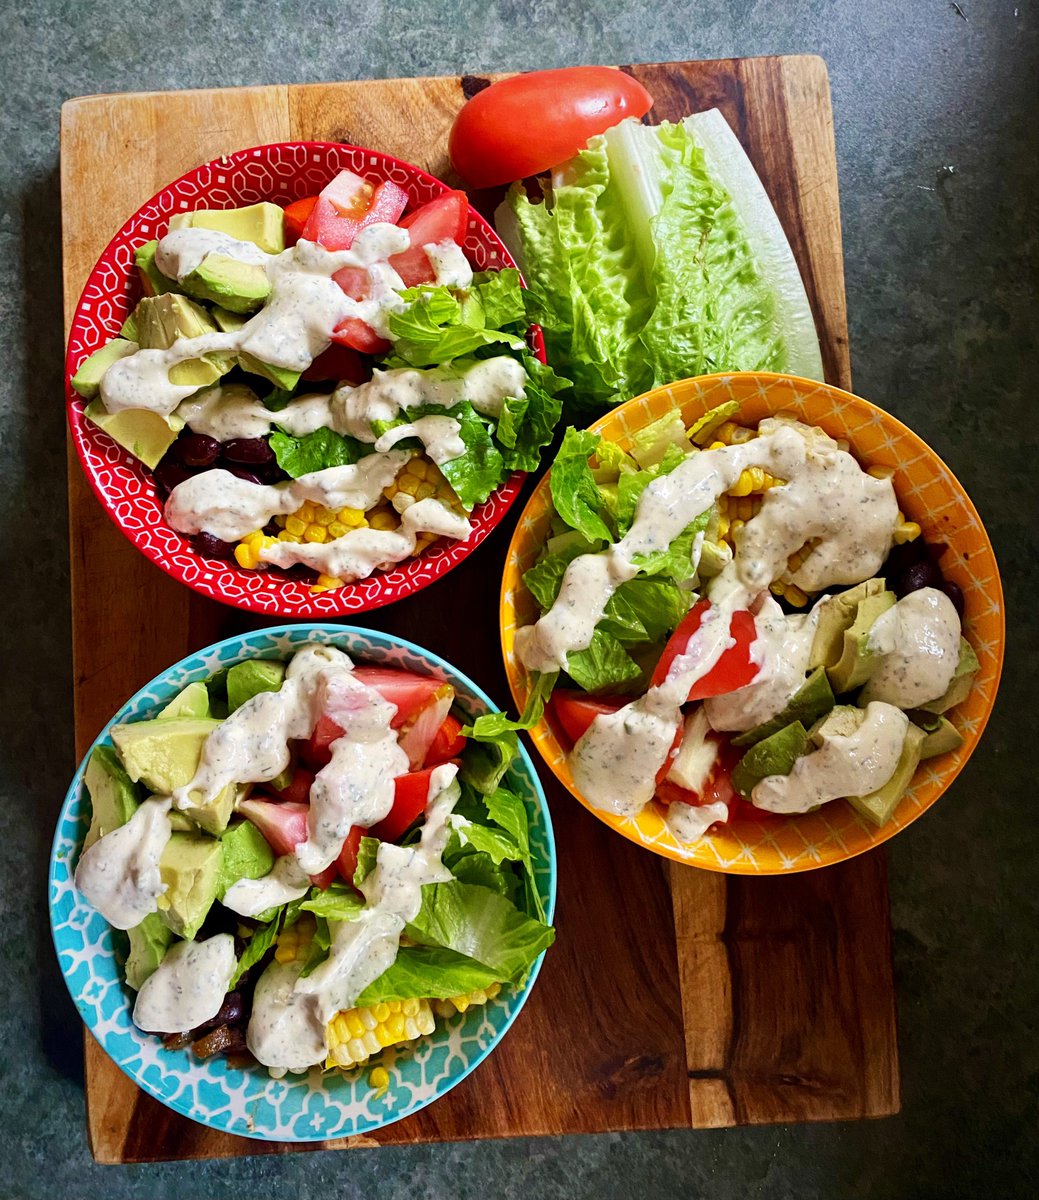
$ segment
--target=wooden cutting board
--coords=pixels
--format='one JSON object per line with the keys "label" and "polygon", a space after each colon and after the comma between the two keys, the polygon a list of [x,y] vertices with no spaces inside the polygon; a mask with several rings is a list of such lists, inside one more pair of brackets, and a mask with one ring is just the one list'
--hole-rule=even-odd
{"label": "wooden cutting board", "polygon": [[[368,1145],[512,1136],[876,1117],[897,1112],[899,1095],[886,868],[878,852],[826,870],[784,878],[727,877],[669,863],[618,837],[584,811],[542,770],[557,835],[559,870],[558,936],[528,1004],[500,1047],[481,1068],[438,1103],[372,1136],[333,1144]],[[451,181],[445,138],[455,112],[484,80],[453,77],[101,96],[71,100],[63,107],[61,143],[66,324],[93,262],[118,226],[165,183],[206,160],[251,145],[289,139],[340,140],[391,152]],[[815,311],[829,381],[848,388],[850,381],[833,125],[825,64],[813,56],[626,66],[657,98],[651,119],[672,119],[717,105],[740,136],[773,200],[796,253]],[[69,461],[76,744],[81,755],[115,709],[159,670],[213,640],[264,623],[198,597],[146,562],[117,531],[91,494],[74,457]],[[503,703],[507,700],[496,622],[498,586],[514,515],[477,554],[428,590],[359,622],[411,637],[447,656]],[[175,1114],[134,1087],[87,1036],[85,1050],[89,1140],[96,1160],[112,1163],[282,1152],[302,1147],[254,1142],[209,1130]]]}

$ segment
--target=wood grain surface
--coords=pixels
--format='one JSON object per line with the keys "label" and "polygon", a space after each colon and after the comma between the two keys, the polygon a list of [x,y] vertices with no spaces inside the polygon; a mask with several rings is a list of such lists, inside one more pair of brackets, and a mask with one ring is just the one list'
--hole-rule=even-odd
{"label": "wood grain surface", "polygon": [[[822,871],[785,878],[730,878],[668,863],[619,838],[572,801],[544,771],[557,839],[559,874],[558,936],[526,1008],[496,1051],[475,1073],[436,1104],[369,1137],[314,1145],[368,1145],[510,1136],[873,1117],[897,1112],[899,1101],[886,869],[877,853]],[[481,80],[441,78],[88,97],[67,102],[61,115],[65,310],[68,323],[90,268],[117,226],[164,183],[208,159],[251,145],[294,138],[347,141],[394,153],[452,181],[445,136],[456,111]],[[850,377],[833,130],[826,67],[817,57],[786,57],[626,67],[657,99],[649,120],[671,119],[717,105],[737,131],[776,205],[803,272],[819,328],[828,380],[848,388]],[[76,742],[81,755],[112,712],[158,671],[212,640],[265,622],[203,600],[168,578],[136,552],[104,514],[71,456],[69,478]],[[507,698],[495,620],[498,587],[513,517],[473,556],[427,591],[360,620],[429,645],[472,675],[495,697]],[[303,1147],[251,1141],[212,1131],[175,1114],[134,1087],[87,1036],[85,1044],[89,1140],[96,1160],[109,1163],[283,1152]],[[464,623],[443,621],[444,612],[471,614]]]}

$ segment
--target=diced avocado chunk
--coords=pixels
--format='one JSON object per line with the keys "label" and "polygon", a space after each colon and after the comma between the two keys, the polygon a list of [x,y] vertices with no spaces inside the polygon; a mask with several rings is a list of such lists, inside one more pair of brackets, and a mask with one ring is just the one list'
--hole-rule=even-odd
{"label": "diced avocado chunk", "polygon": [[181,717],[188,718],[210,718],[209,692],[204,682],[194,682],[189,684],[172,700],[163,708],[156,719],[164,720]]}
{"label": "diced avocado chunk", "polygon": [[669,446],[674,445],[687,454],[692,448],[679,410],[676,408],[633,434],[630,453],[642,469],[652,468],[662,461]]}
{"label": "diced avocado chunk", "polygon": [[101,381],[107,369],[117,361],[135,352],[138,348],[138,344],[123,338],[116,338],[90,355],[80,366],[71,380],[72,387],[80,396],[87,400],[92,400],[99,396]]}
{"label": "diced avocado chunk", "polygon": [[[181,338],[194,338],[218,332],[216,324],[207,311],[188,297],[176,293],[142,299],[136,313],[141,347],[148,349],[167,349]],[[168,371],[170,382],[184,386],[206,387],[216,382],[235,365],[235,356],[231,353],[212,353],[202,357],[175,364]]]}
{"label": "diced avocado chunk", "polygon": [[220,883],[222,848],[220,840],[202,835],[176,832],[172,834],[159,860],[160,877],[167,889],[157,900],[160,919],[174,933],[190,941],[197,933],[217,896]]}
{"label": "diced avocado chunk", "polygon": [[819,613],[809,661],[810,667],[834,667],[840,659],[844,648],[844,633],[853,625],[861,602],[885,591],[885,581],[880,578],[874,578],[863,582],[843,592],[827,597],[819,603]]}
{"label": "diced avocado chunk", "polygon": [[843,651],[836,664],[826,669],[833,692],[837,695],[854,690],[866,682],[876,669],[880,658],[871,644],[870,632],[878,618],[896,603],[897,597],[893,591],[883,591],[866,597],[859,602],[853,623],[843,633]]}
{"label": "diced avocado chunk", "polygon": [[255,659],[236,664],[229,669],[227,677],[227,694],[229,711],[233,712],[257,693],[280,690],[285,677],[286,667],[283,662],[271,660]]}
{"label": "diced avocado chunk", "polygon": [[847,798],[855,810],[879,827],[885,825],[890,818],[909,785],[921,759],[923,746],[926,736],[923,730],[910,722],[900,756],[893,775],[882,787],[864,796]]}
{"label": "diced avocado chunk", "polygon": [[824,667],[814,669],[778,716],[732,739],[732,744],[737,747],[752,746],[796,721],[808,728],[833,708],[835,701]]}
{"label": "diced avocado chunk", "polygon": [[943,696],[920,706],[921,710],[937,714],[944,713],[967,698],[980,667],[979,661],[973,648],[967,640],[961,637],[959,658],[950,684]]}
{"label": "diced avocado chunk", "polygon": [[183,812],[177,809],[171,809],[168,816],[172,830],[182,832],[197,833],[199,826],[193,821]]}
{"label": "diced avocado chunk", "polygon": [[223,210],[199,210],[187,213],[179,213],[170,219],[169,229],[190,228],[204,228],[223,232],[240,241],[252,242],[267,253],[274,254],[280,253],[285,249],[284,236],[284,210],[277,205],[266,201],[245,207]]}
{"label": "diced avocado chunk", "polygon": [[291,392],[295,390],[298,385],[301,373],[264,363],[248,352],[238,352],[238,364],[244,371],[255,374],[267,379],[280,389]]}
{"label": "diced avocado chunk", "polygon": [[[131,779],[142,781],[152,792],[167,795],[190,782],[197,769],[205,739],[221,723],[215,719],[181,717],[164,719],[160,718],[113,727],[111,735]],[[182,810],[201,827],[216,835],[226,827],[233,809],[235,794],[234,784],[229,784],[209,804],[202,804],[199,793],[192,793],[190,804]]]}
{"label": "diced avocado chunk", "polygon": [[184,424],[183,420],[170,413],[169,417],[147,410],[127,409],[114,414],[108,412],[100,399],[95,399],[84,409],[84,415],[149,468],[155,467],[175,440]]}
{"label": "diced avocado chunk", "polygon": [[101,837],[126,823],[139,806],[140,798],[137,789],[124,768],[115,750],[108,746],[96,746],[91,755],[84,776],[84,781],[91,800],[92,812],[91,822],[83,848],[89,847]]}
{"label": "diced avocado chunk", "polygon": [[155,296],[179,290],[177,282],[168,278],[159,271],[155,260],[158,241],[154,240],[137,248],[134,257],[141,279],[145,296]]}
{"label": "diced avocado chunk", "polygon": [[935,716],[933,726],[923,726],[925,736],[921,751],[921,760],[957,750],[963,745],[964,740],[962,736],[952,723],[945,716]]}
{"label": "diced avocado chunk", "polygon": [[131,988],[137,991],[160,964],[174,936],[173,932],[163,921],[158,912],[152,912],[138,925],[128,931],[130,950],[125,966],[126,981]]}
{"label": "diced avocado chunk", "polygon": [[793,768],[796,759],[807,751],[809,744],[809,735],[801,722],[796,721],[758,742],[746,753],[733,770],[732,777],[733,786],[744,797],[749,796],[756,784],[770,775],[788,775]]}
{"label": "diced avocado chunk", "polygon": [[120,330],[120,337],[135,343],[139,341],[139,336],[136,309],[127,316]]}
{"label": "diced avocado chunk", "polygon": [[249,318],[247,314],[237,313],[215,305],[211,310],[211,315],[219,329],[223,332],[236,332],[243,327]]}
{"label": "diced avocado chunk", "polygon": [[253,312],[261,306],[270,294],[270,284],[266,271],[258,264],[246,263],[218,251],[210,251],[197,268],[182,279],[181,284],[185,291],[197,298],[210,301],[228,310],[241,313]]}
{"label": "diced avocado chunk", "polygon": [[222,836],[222,863],[217,898],[222,900],[228,888],[240,879],[246,878],[253,879],[265,876],[274,866],[274,854],[260,830],[249,821],[240,821],[229,826]]}

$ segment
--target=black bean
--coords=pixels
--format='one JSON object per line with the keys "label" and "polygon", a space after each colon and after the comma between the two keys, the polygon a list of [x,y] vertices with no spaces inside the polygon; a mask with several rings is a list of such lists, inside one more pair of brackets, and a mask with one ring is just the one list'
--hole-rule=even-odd
{"label": "black bean", "polygon": [[160,498],[165,500],[173,489],[192,475],[192,471],[166,456],[154,469],[153,475]]}
{"label": "black bean", "polygon": [[237,990],[227,993],[219,1010],[212,1018],[196,1027],[194,1031],[195,1034],[215,1028],[221,1025],[237,1022],[241,1019],[243,1012],[242,996]]}
{"label": "black bean", "polygon": [[229,466],[225,469],[231,474],[240,479],[256,484],[260,484],[261,480],[257,474],[242,467],[236,466]]}
{"label": "black bean", "polygon": [[208,467],[215,463],[220,454],[221,444],[214,438],[200,434],[188,434],[179,438],[172,447],[172,452],[183,465],[194,468]]}
{"label": "black bean", "polygon": [[232,559],[235,548],[234,544],[223,541],[211,534],[203,532],[196,535],[192,540],[195,548],[202,556],[224,560]]}
{"label": "black bean", "polygon": [[947,543],[938,543],[924,542],[923,539],[917,539],[921,544],[926,555],[934,562],[938,563],[948,549]]}
{"label": "black bean", "polygon": [[961,588],[955,583],[949,580],[944,580],[940,586],[952,603],[962,621],[965,608],[965,599]]}
{"label": "black bean", "polygon": [[895,582],[895,591],[901,596],[923,588],[934,587],[941,588],[943,581],[941,571],[935,563],[927,558],[908,567]]}
{"label": "black bean", "polygon": [[221,449],[222,458],[229,463],[256,466],[267,464],[274,460],[274,453],[265,439],[261,438],[240,438],[223,443]]}

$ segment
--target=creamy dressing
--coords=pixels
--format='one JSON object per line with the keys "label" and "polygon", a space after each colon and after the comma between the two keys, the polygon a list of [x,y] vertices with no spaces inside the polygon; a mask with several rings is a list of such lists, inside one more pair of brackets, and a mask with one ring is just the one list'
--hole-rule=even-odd
{"label": "creamy dressing", "polygon": [[302,1074],[325,1057],[326,1048],[324,1027],[316,1016],[315,997],[296,992],[296,985],[305,964],[301,961],[283,964],[274,961],[263,971],[256,984],[246,1038],[248,1048],[255,1058],[276,1077],[289,1072]]}
{"label": "creamy dressing", "polygon": [[422,443],[429,458],[438,465],[459,457],[465,453],[465,444],[460,436],[461,424],[454,418],[444,415],[427,415],[393,428],[381,435],[375,443],[376,453],[385,453],[400,441],[410,437],[418,438]]}
{"label": "creamy dressing", "polygon": [[201,228],[186,227],[179,229],[172,229],[158,242],[155,255],[155,264],[159,271],[168,278],[181,282],[199,267],[209,253],[218,253],[244,264],[266,267],[271,256],[254,243],[237,239],[225,232]]}
{"label": "creamy dressing", "polygon": [[219,384],[194,394],[178,406],[176,413],[194,433],[210,436],[221,442],[241,438],[259,438],[268,434],[273,426],[278,426],[293,436],[302,437],[321,428],[330,428],[332,423],[330,395],[321,393],[307,394],[295,397],[280,411],[274,412],[266,408],[251,389],[241,384]]}
{"label": "creamy dressing", "polygon": [[423,249],[435,273],[436,285],[462,289],[467,288],[471,285],[473,278],[472,268],[460,246],[450,238],[436,243],[423,244]]}
{"label": "creamy dressing", "polygon": [[366,578],[377,568],[399,562],[413,554],[417,546],[417,535],[422,532],[462,540],[472,533],[471,523],[437,499],[431,497],[413,504],[404,512],[399,530],[354,529],[341,537],[325,543],[292,543],[280,541],[261,549],[260,556],[263,561],[284,568],[297,564],[302,564],[321,573],[349,581]]}
{"label": "creamy dressing", "polygon": [[742,732],[764,723],[781,713],[805,681],[820,610],[818,604],[807,614],[785,614],[777,602],[767,595],[754,617],[756,637],[751,649],[751,658],[759,667],[758,674],[750,684],[734,691],[705,699],[704,706],[711,728],[722,731]]}
{"label": "creamy dressing", "polygon": [[374,505],[411,456],[410,452],[394,450],[382,455],[367,455],[354,464],[332,467],[303,475],[292,481],[269,485],[243,480],[220,468],[205,471],[189,477],[171,491],[164,508],[166,520],[177,531],[189,535],[206,532],[224,541],[233,542],[265,526],[276,516],[296,512],[307,499],[336,511],[346,506],[366,511]]}
{"label": "creamy dressing", "polygon": [[270,909],[303,897],[311,886],[309,875],[301,869],[294,855],[283,855],[278,858],[268,875],[256,879],[242,878],[228,888],[222,900],[224,906],[242,916],[254,918]]}
{"label": "creamy dressing", "polygon": [[[904,712],[889,704],[872,701],[864,710],[836,709],[814,735],[819,748],[797,759],[789,775],[769,775],[756,784],[751,794],[752,803],[759,808],[779,814],[803,813],[835,799],[866,795],[883,786],[895,772],[902,750],[909,722]],[[849,732],[842,732],[853,713],[858,726]]]}
{"label": "creamy dressing", "polygon": [[707,805],[697,806],[676,802],[669,805],[666,820],[667,827],[678,842],[688,845],[698,842],[715,822],[726,822],[728,815],[728,805],[721,801],[717,801]]}
{"label": "creamy dressing", "polygon": [[959,659],[961,624],[955,608],[945,593],[933,588],[924,588],[908,594],[880,616],[868,634],[869,649],[880,658],[880,663],[863,689],[860,702],[884,701],[902,708],[913,708],[943,696],[952,680]]}
{"label": "creamy dressing", "polygon": [[177,941],[168,951],[157,968],[144,983],[138,993],[133,1013],[134,1025],[143,1030],[156,1033],[170,1033],[188,1031],[213,1017],[219,1012],[237,966],[233,936],[224,932],[203,941]]}
{"label": "creamy dressing", "polygon": [[167,889],[160,876],[159,861],[172,833],[169,815],[171,797],[154,797],[142,803],[129,821],[100,838],[83,852],[75,873],[75,885],[85,898],[115,929],[132,929],[157,909],[157,900]]}

